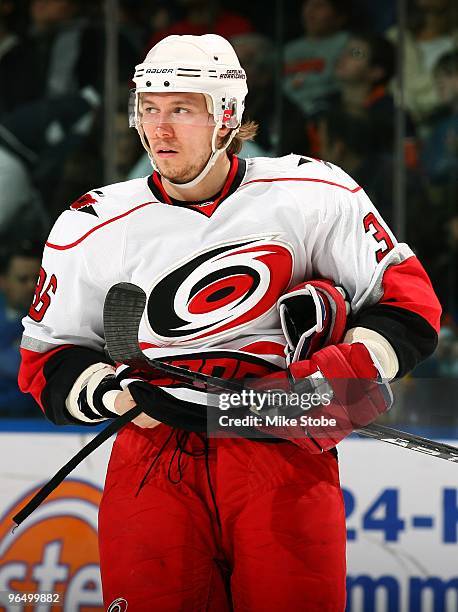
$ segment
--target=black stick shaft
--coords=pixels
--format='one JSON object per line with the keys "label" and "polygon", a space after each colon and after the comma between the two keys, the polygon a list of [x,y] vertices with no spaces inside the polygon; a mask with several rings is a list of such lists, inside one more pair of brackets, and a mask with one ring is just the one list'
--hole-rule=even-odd
{"label": "black stick shaft", "polygon": [[[192,372],[176,366],[154,359],[147,358],[138,346],[138,334],[141,320],[146,304],[146,293],[139,287],[130,283],[120,283],[110,288],[105,302],[104,313],[105,337],[108,351],[113,360],[131,365],[140,369],[153,368],[178,378],[194,383],[198,382],[210,387],[231,391],[241,391],[244,387],[237,381],[230,381],[197,372]],[[359,435],[427,454],[453,462],[458,462],[458,448],[375,423],[372,423],[356,431]]]}
{"label": "black stick shaft", "polygon": [[126,424],[138,416],[143,410],[137,406],[132,409],[113,421],[87,444],[68,462],[54,475],[52,479],[45,484],[34,496],[16,515],[12,517],[18,527],[53,491],[85,458]]}

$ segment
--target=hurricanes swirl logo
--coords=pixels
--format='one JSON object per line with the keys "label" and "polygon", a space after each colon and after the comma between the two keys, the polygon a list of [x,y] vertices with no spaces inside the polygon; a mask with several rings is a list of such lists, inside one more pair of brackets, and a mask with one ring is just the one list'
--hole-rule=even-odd
{"label": "hurricanes swirl logo", "polygon": [[152,289],[148,300],[147,311],[150,330],[161,342],[179,344],[231,332],[236,328],[253,321],[270,311],[291,280],[293,267],[292,252],[288,244],[264,237],[256,239],[247,239],[217,246],[194,256],[157,280]]}

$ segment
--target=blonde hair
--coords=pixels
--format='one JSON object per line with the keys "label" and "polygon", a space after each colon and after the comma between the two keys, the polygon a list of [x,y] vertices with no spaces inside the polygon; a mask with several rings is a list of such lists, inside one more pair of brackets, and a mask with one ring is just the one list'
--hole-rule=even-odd
{"label": "blonde hair", "polygon": [[[244,142],[247,141],[254,140],[258,130],[258,124],[254,121],[250,120],[242,123],[237,133],[230,143],[226,150],[228,154],[232,155],[237,155],[241,150]],[[229,133],[225,138],[226,140],[229,136]]]}

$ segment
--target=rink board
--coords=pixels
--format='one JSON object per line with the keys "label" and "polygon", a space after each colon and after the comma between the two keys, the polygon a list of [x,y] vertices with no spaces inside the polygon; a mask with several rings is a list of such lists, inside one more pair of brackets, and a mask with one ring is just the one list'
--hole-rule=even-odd
{"label": "rink board", "polygon": [[[341,477],[346,502],[348,537],[348,610],[352,612],[456,612],[458,608],[458,465],[370,440],[350,439],[339,445]],[[87,428],[52,429],[40,422],[40,432],[25,428],[28,424],[0,423],[0,508],[0,599],[14,592],[54,594],[55,605],[43,600],[39,606],[31,607],[20,601],[13,605],[0,605],[0,612],[63,610],[67,612],[102,612],[97,547],[97,512],[111,444],[107,443],[90,456],[54,494],[12,535],[10,519],[38,485],[42,484],[92,437]],[[457,446],[457,440],[443,440]]]}

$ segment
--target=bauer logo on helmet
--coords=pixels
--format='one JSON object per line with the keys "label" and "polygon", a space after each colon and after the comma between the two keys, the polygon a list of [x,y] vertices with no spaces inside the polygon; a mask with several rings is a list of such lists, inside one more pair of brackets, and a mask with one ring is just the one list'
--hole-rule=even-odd
{"label": "bauer logo on helmet", "polygon": [[147,68],[146,73],[173,73],[173,69],[169,68],[153,68],[152,69],[148,69]]}

